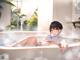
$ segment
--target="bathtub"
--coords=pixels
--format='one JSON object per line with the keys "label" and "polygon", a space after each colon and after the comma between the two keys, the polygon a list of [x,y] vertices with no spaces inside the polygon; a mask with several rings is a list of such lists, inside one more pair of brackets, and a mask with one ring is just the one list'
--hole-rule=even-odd
{"label": "bathtub", "polygon": [[[58,46],[54,45],[48,46],[34,46],[20,47],[5,47],[5,44],[1,45],[0,48],[0,60],[80,60],[80,43],[79,42],[77,43],[72,43],[68,45],[69,47],[63,50],[61,50]],[[23,40],[21,39],[26,37],[26,35],[33,36],[34,35],[39,37],[39,41],[45,39],[42,37],[44,37],[49,33],[43,32],[1,32],[0,35],[0,37],[7,38],[4,40],[8,40],[8,38],[11,39],[11,37],[13,41],[10,43],[14,43],[16,41],[20,42],[17,40]],[[9,33],[10,36],[8,36]],[[14,38],[15,39],[12,38],[13,36]],[[40,34],[37,34],[38,33]]]}

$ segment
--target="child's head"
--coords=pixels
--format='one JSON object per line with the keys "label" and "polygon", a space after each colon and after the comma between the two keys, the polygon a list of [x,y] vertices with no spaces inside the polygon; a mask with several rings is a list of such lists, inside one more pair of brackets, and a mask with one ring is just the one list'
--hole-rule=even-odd
{"label": "child's head", "polygon": [[50,33],[55,36],[59,34],[63,28],[62,24],[61,23],[57,21],[53,21],[52,23],[51,21],[50,28]]}

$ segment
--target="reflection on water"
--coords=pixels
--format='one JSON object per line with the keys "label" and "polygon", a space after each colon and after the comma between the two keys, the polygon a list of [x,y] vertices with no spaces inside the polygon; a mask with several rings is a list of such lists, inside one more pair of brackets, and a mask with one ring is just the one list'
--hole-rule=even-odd
{"label": "reflection on water", "polygon": [[1,41],[0,46],[9,46],[7,45],[16,43],[21,40],[25,40],[23,39],[26,38],[30,36],[36,36],[34,37],[38,36],[37,37],[38,42],[43,40],[45,37],[45,35],[48,35],[43,33],[43,34],[30,33],[21,33],[23,32],[19,33],[10,32],[8,33],[4,33],[0,34],[0,43]]}
{"label": "reflection on water", "polygon": [[8,46],[6,45],[11,44],[17,42],[17,41],[22,39],[23,38],[27,36],[26,34],[22,34],[10,33],[4,33],[0,35],[0,43],[1,41],[0,46]]}
{"label": "reflection on water", "polygon": [[[34,33],[33,34],[31,33],[27,33],[29,32],[24,33],[20,32],[22,33],[17,33],[11,32],[9,33],[0,33],[0,46],[7,46],[9,44],[13,44],[20,40],[24,40],[22,39],[25,38],[28,36],[33,36],[31,35],[37,36],[37,38],[38,42],[42,42],[45,38],[47,35],[46,33],[36,33],[38,34]],[[63,37],[61,39],[66,41],[68,43],[79,42],[80,40],[80,33],[79,35],[80,32],[78,31],[71,31],[71,33],[69,34],[64,34],[60,35]]]}

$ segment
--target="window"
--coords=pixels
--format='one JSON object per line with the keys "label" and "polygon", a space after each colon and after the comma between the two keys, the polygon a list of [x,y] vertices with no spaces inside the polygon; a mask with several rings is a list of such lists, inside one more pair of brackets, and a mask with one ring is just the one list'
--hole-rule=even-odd
{"label": "window", "polygon": [[11,24],[7,26],[8,29],[13,30],[19,30],[24,31],[22,30],[29,31],[27,30],[32,31],[37,30],[37,23],[38,19],[37,16],[38,18],[37,14],[38,8],[37,9],[38,5],[38,1],[36,0],[14,0],[12,1],[13,3],[16,7],[12,7],[12,15]]}

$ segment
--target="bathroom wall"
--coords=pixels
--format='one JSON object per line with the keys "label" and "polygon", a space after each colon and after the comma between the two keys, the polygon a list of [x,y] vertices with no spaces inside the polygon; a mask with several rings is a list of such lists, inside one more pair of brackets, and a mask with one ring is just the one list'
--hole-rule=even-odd
{"label": "bathroom wall", "polygon": [[[76,32],[77,30],[76,31],[73,25],[72,22],[73,18],[74,20],[73,14],[74,16],[74,9],[75,5],[74,7],[75,3],[74,5],[73,0],[53,0],[53,20],[58,20],[59,21],[63,24],[63,28],[62,35],[65,36],[71,36],[71,33],[73,36],[73,34],[76,35],[78,34]],[[78,29],[78,31],[79,31],[79,30]],[[74,36],[74,37],[75,37],[76,36]]]}

